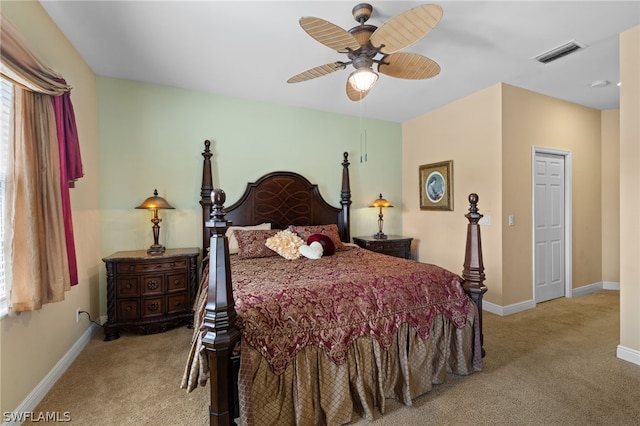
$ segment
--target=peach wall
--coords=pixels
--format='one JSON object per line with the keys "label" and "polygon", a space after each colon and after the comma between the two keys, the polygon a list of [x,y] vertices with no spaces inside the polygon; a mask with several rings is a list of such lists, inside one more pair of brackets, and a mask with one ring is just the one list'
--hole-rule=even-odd
{"label": "peach wall", "polygon": [[[479,209],[492,224],[481,227],[485,270],[489,291],[486,295],[486,300],[501,305],[502,281],[501,217],[502,205],[501,183],[502,179],[501,160],[501,85],[495,85],[437,110],[403,123],[403,198],[404,202],[403,219],[403,234],[415,238],[418,260],[437,264],[461,274],[464,257],[467,219],[463,216],[468,212],[468,194],[474,192],[479,195]],[[453,177],[454,211],[420,211],[419,198],[419,166],[424,164],[453,160]]]}
{"label": "peach wall", "polygon": [[620,163],[620,109],[601,111],[602,133],[601,155],[602,171],[602,281],[609,283],[619,283],[620,279],[620,175],[619,171]]}
{"label": "peach wall", "polygon": [[620,346],[630,351],[636,356],[627,357],[640,364],[640,297],[640,223],[637,218],[640,207],[640,119],[640,44],[640,27],[636,27],[620,34],[620,57],[621,61],[620,74],[621,79],[620,108],[620,276]]}
{"label": "peach wall", "polygon": [[79,284],[66,293],[64,301],[45,305],[41,310],[0,319],[0,412],[5,413],[16,409],[79,339],[90,325],[88,319],[76,324],[76,307],[92,312],[94,319],[98,314],[98,270],[103,268],[99,252],[99,232],[97,158],[97,110],[95,75],[38,3],[34,1],[9,2],[2,1],[2,12],[20,31],[32,46],[51,67],[61,73],[72,87],[72,98],[77,122],[85,175],[71,192],[71,199],[78,264]]}
{"label": "peach wall", "polygon": [[[533,300],[532,215],[532,183],[531,174],[532,146],[571,152],[573,166],[572,219],[572,280],[573,288],[602,282],[601,179],[601,130],[600,111],[584,107],[505,84],[498,84],[403,124],[403,193],[404,203],[403,234],[416,238],[418,260],[438,264],[455,271],[461,270],[462,255],[456,248],[464,247],[465,221],[459,222],[468,207],[466,199],[469,192],[477,192],[480,196],[479,207],[491,224],[481,226],[485,269],[489,290],[486,301],[502,306],[506,306]],[[418,165],[449,160],[454,160],[454,212],[420,211]],[[515,215],[515,226],[507,226],[507,215]]]}
{"label": "peach wall", "polygon": [[533,299],[532,216],[532,146],[571,152],[573,169],[572,184],[572,202],[573,288],[601,282],[601,220],[600,111],[570,103],[516,87],[504,84],[502,104],[503,122],[503,156],[502,160],[503,176],[503,215],[514,214],[516,226],[503,225],[503,260],[504,284],[503,304],[508,305]]}

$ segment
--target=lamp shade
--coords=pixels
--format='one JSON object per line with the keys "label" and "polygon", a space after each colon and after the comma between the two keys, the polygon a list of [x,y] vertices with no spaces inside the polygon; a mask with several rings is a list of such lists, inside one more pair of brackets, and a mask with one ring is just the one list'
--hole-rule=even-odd
{"label": "lamp shade", "polygon": [[386,207],[393,207],[393,206],[389,201],[382,197],[381,193],[378,198],[373,201],[369,207],[381,207],[379,208]]}
{"label": "lamp shade", "polygon": [[174,207],[169,204],[166,200],[158,195],[157,189],[154,189],[154,195],[144,200],[140,205],[135,208],[138,209],[174,209]]}
{"label": "lamp shade", "polygon": [[374,72],[371,68],[366,67],[362,67],[353,72],[349,77],[348,81],[355,90],[359,92],[368,92],[372,87],[378,79],[378,74]]}

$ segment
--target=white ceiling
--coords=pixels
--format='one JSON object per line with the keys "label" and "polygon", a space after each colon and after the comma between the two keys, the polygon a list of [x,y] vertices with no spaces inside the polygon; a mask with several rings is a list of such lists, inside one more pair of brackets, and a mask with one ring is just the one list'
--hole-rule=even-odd
{"label": "white ceiling", "polygon": [[[418,53],[435,60],[442,68],[439,76],[426,80],[403,80],[383,75],[363,102],[351,102],[345,94],[345,84],[351,68],[305,82],[288,84],[288,78],[308,68],[347,59],[311,38],[297,23],[301,16],[316,16],[346,29],[358,25],[350,13],[356,1],[72,1],[40,0],[41,4],[97,75],[154,83],[248,99],[399,122],[405,121],[500,82],[506,83],[597,109],[610,109],[619,107],[619,66],[618,33],[640,24],[640,1],[497,1],[439,1],[445,13],[439,24],[425,37],[403,51]],[[426,2],[402,1],[370,1],[375,11],[368,24],[379,26],[395,15]],[[545,65],[533,60],[534,56],[572,40],[587,44],[587,48]],[[613,84],[592,89],[591,82],[606,79]]]}

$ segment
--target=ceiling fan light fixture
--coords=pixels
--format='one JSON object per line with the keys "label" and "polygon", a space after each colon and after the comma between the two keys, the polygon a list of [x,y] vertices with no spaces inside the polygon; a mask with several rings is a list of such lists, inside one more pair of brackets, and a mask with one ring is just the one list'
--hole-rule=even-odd
{"label": "ceiling fan light fixture", "polygon": [[348,80],[351,85],[356,91],[361,92],[368,92],[373,86],[376,82],[378,78],[378,74],[371,69],[366,67],[364,67],[356,70],[350,75]]}

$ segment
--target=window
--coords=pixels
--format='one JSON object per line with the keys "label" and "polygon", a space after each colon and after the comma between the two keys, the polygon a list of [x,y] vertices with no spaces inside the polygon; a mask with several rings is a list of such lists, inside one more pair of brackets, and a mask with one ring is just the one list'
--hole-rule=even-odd
{"label": "window", "polygon": [[5,263],[4,255],[5,253],[4,246],[4,206],[5,184],[8,156],[8,152],[10,133],[10,120],[13,89],[13,85],[4,79],[0,78],[1,105],[0,118],[0,318],[8,313],[8,299],[10,288],[10,280],[6,280],[8,267]]}

